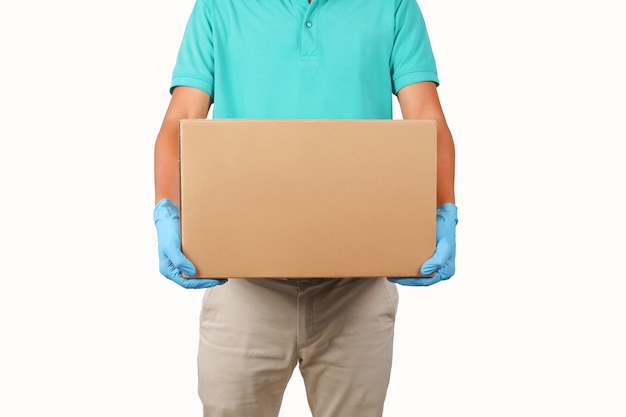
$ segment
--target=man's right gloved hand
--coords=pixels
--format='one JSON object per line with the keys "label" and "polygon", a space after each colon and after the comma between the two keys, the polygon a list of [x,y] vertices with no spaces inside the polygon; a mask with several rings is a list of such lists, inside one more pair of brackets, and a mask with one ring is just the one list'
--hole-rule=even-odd
{"label": "man's right gloved hand", "polygon": [[184,256],[181,250],[179,215],[179,209],[177,205],[170,200],[164,198],[159,201],[154,210],[153,216],[157,232],[158,243],[159,263],[161,274],[185,288],[207,288],[223,284],[228,280],[224,279],[205,279],[183,278],[181,272],[183,272],[189,276],[195,275],[196,269],[189,259]]}

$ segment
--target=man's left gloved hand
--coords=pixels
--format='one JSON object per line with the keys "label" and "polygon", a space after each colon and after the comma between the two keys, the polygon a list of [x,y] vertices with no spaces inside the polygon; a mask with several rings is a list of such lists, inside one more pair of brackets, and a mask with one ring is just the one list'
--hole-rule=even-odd
{"label": "man's left gloved hand", "polygon": [[420,272],[425,275],[436,274],[432,277],[398,278],[389,277],[388,280],[401,285],[414,286],[428,286],[443,280],[447,280],[454,275],[455,271],[456,236],[455,232],[457,223],[457,208],[455,204],[449,203],[445,203],[437,208],[436,233],[436,247],[434,255],[422,265]]}

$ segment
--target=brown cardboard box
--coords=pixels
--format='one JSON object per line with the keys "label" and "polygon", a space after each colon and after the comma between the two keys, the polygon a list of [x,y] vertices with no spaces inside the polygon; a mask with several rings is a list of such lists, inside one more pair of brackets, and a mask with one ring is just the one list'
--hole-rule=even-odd
{"label": "brown cardboard box", "polygon": [[227,120],[204,119],[180,121],[181,223],[182,250],[197,268],[196,277],[292,277],[342,277],[419,276],[420,265],[434,254],[436,210],[436,124],[431,120]]}

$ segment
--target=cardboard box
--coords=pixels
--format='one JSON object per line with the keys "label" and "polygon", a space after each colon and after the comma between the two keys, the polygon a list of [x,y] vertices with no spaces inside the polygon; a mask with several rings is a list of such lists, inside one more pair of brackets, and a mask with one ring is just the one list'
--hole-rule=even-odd
{"label": "cardboard box", "polygon": [[434,254],[436,211],[436,126],[433,120],[295,120],[204,119],[180,121],[181,235],[183,251],[197,268],[196,277],[280,277],[284,278],[418,276],[421,265]]}

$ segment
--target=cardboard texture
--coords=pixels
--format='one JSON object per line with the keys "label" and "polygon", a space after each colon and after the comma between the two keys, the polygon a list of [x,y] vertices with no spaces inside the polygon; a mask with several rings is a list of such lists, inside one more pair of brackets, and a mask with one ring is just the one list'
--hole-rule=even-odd
{"label": "cardboard texture", "polygon": [[181,235],[183,252],[197,267],[196,277],[212,278],[217,277],[271,277],[282,278],[418,276],[421,265],[434,254],[436,214],[436,126],[433,120],[296,120],[203,119],[180,121]]}

